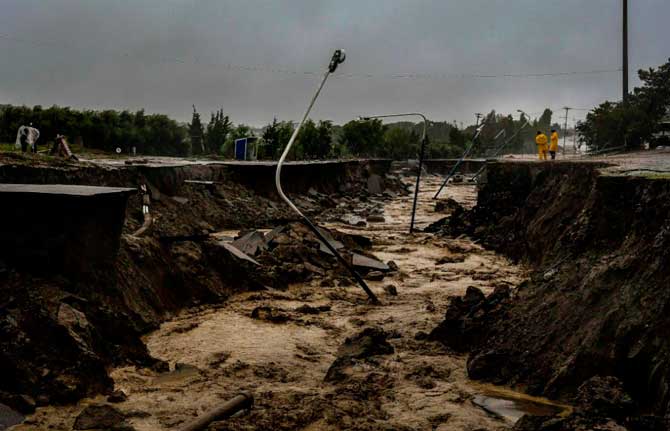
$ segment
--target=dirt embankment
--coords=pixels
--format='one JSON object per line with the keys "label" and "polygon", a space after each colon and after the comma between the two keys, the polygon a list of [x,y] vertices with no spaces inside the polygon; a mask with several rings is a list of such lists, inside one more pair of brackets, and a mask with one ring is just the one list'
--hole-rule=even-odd
{"label": "dirt embankment", "polygon": [[[205,303],[220,303],[235,291],[285,286],[286,280],[277,280],[269,269],[260,270],[252,264],[236,258],[215,238],[205,238],[209,233],[230,228],[271,228],[293,218],[287,207],[276,200],[271,191],[264,188],[257,190],[236,181],[236,173],[224,166],[196,165],[175,168],[129,167],[103,167],[89,164],[49,163],[20,158],[0,161],[0,183],[48,183],[135,187],[142,182],[149,186],[154,224],[141,238],[130,235],[142,222],[141,197],[132,197],[128,204],[126,222],[118,256],[106,269],[83,277],[78,274],[36,274],[0,266],[0,367],[7,378],[0,379],[0,402],[25,413],[33,410],[36,405],[71,402],[85,396],[112,390],[113,384],[107,373],[109,367],[130,364],[164,369],[166,364],[151,357],[140,337],[183,308]],[[345,186],[339,193],[365,196],[369,171],[378,172],[383,176],[389,166],[357,162],[339,167]],[[315,212],[337,203],[330,197],[320,194],[319,190],[331,191],[331,178],[316,179],[312,174],[310,181],[292,186],[295,191],[314,189],[307,196],[297,197],[297,204],[309,212]],[[204,181],[189,184],[185,180]]]}
{"label": "dirt embankment", "polygon": [[[523,387],[530,393],[571,400],[582,383],[595,376],[615,376],[633,397],[638,412],[650,412],[662,416],[670,414],[670,341],[667,336],[670,316],[670,180],[657,178],[610,176],[600,172],[601,164],[567,163],[552,164],[494,163],[488,167],[487,183],[480,191],[477,206],[471,211],[458,213],[441,229],[448,234],[467,233],[491,248],[529,265],[534,271],[532,278],[506,297],[498,295],[493,302],[475,298],[476,307],[466,307],[469,298],[458,301],[447,313],[447,319],[434,331],[433,336],[462,350],[469,350],[468,369],[470,377]],[[466,342],[453,333],[470,334]]]}

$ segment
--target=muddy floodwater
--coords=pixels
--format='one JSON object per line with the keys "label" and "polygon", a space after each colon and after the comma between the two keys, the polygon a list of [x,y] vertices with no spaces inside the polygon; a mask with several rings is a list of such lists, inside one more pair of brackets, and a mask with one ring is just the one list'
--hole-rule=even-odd
{"label": "muddy floodwater", "polygon": [[[408,234],[411,196],[383,200],[385,222],[359,227],[343,223],[324,223],[327,227],[367,236],[373,240],[372,253],[384,262],[394,261],[400,269],[382,280],[368,282],[384,305],[370,306],[359,286],[321,287],[317,281],[291,286],[285,291],[246,292],[235,295],[220,306],[185,311],[144,338],[152,355],[169,362],[172,372],[160,374],[147,369],[119,368],[111,372],[116,388],[128,394],[128,400],[115,405],[128,416],[128,422],[139,431],[171,430],[244,390],[253,393],[256,399],[255,412],[234,418],[230,429],[291,429],[316,430],[376,429],[375,424],[392,424],[395,429],[434,430],[508,429],[525,411],[546,411],[544,402],[507,391],[501,398],[468,380],[465,369],[465,357],[451,353],[437,343],[416,340],[416,333],[428,333],[442,320],[450,296],[464,294],[468,286],[476,286],[487,294],[498,285],[515,286],[525,278],[524,271],[499,255],[483,249],[468,238],[446,239],[422,233]],[[376,357],[374,363],[361,363],[352,370],[362,383],[357,389],[323,381],[325,373],[334,360],[337,349],[346,338],[369,326],[378,326],[388,332],[395,353]],[[74,418],[86,403],[105,401],[103,396],[83,401],[77,406],[43,408],[16,429],[71,429]],[[441,179],[429,175],[424,181],[416,216],[419,229],[445,216],[435,212],[432,198]],[[291,318],[279,324],[251,318],[251,311],[261,304],[288,311]],[[475,204],[476,188],[469,185],[450,186],[441,198],[451,197],[468,208]],[[316,314],[293,314],[289,312],[305,304],[327,310]],[[397,297],[388,294],[390,284],[397,289]],[[228,429],[223,421],[211,429]]]}

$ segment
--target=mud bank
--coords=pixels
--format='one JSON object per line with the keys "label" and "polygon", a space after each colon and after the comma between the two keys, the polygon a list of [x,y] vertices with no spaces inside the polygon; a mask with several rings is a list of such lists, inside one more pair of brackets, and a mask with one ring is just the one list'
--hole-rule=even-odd
{"label": "mud bank", "polygon": [[[634,400],[635,411],[667,416],[670,411],[670,341],[667,336],[670,316],[670,180],[663,178],[609,175],[602,164],[560,162],[548,164],[503,162],[489,164],[485,184],[479,192],[477,207],[453,217],[442,229],[445,235],[467,234],[481,241],[485,246],[526,264],[533,270],[532,278],[490,307],[481,298],[474,298],[481,313],[460,312],[451,306],[446,319],[434,332],[434,337],[454,345],[453,331],[474,334],[458,349],[469,350],[468,373],[473,378],[522,387],[530,393],[571,401],[581,384],[595,376],[615,376]],[[457,342],[463,342],[463,337],[455,337]]]}
{"label": "mud bank", "polygon": [[[264,187],[238,183],[236,171],[224,165],[193,165],[173,167],[133,166],[114,167],[89,164],[74,164],[13,156],[0,164],[0,183],[69,184],[133,187],[145,182],[149,187],[154,224],[141,238],[130,235],[142,223],[141,200],[137,195],[129,199],[118,255],[102,268],[82,274],[57,269],[44,274],[39,259],[18,269],[3,261],[0,267],[0,365],[4,376],[0,381],[0,402],[27,414],[37,406],[55,403],[69,403],[86,396],[110,392],[114,387],[107,370],[111,367],[130,365],[165,370],[167,364],[150,356],[141,336],[186,307],[223,302],[234,292],[274,287],[272,274],[234,256],[209,233],[232,228],[270,228],[294,218]],[[304,177],[303,181],[289,186],[290,191],[313,190],[310,194],[297,199],[299,206],[315,213],[336,203],[318,191],[332,191],[332,175],[338,174],[346,186],[339,192],[357,196],[367,194],[367,176],[373,171],[385,175],[389,165],[379,162],[354,161],[330,167],[324,175],[319,175],[318,164],[299,165],[298,171],[310,170],[310,176],[297,175],[290,164],[286,170],[293,179]],[[187,179],[199,181],[185,184]]]}
{"label": "mud bank", "polygon": [[[466,378],[464,357],[425,337],[442,319],[443,311],[452,296],[462,294],[472,285],[489,294],[498,286],[515,286],[525,278],[525,272],[504,258],[464,238],[440,238],[420,232],[408,234],[412,197],[399,194],[392,198],[383,195],[337,198],[338,205],[319,214],[322,227],[358,238],[363,235],[370,240],[364,251],[386,263],[391,271],[363,273],[369,285],[384,305],[371,307],[359,286],[338,276],[332,277],[320,258],[284,248],[285,238],[300,233],[291,228],[280,233],[282,237],[266,231],[276,245],[253,255],[260,263],[271,257],[265,253],[282,254],[282,261],[297,269],[302,265],[312,274],[291,284],[288,289],[235,293],[221,305],[189,308],[143,337],[152,355],[170,364],[169,373],[134,366],[118,367],[110,373],[116,388],[125,392],[128,400],[115,404],[136,431],[172,431],[242,390],[254,393],[255,403],[250,412],[210,425],[210,430],[291,430],[358,431],[419,430],[507,431],[514,421],[483,409],[497,396],[488,385],[473,384]],[[99,395],[72,405],[41,408],[16,430],[69,430],[88,406],[105,402]],[[442,181],[439,177],[425,176],[417,211],[417,226],[419,230],[444,215],[435,212],[433,196]],[[475,204],[475,187],[451,187],[446,195],[467,208]],[[375,213],[377,222],[359,225],[363,210]],[[343,220],[343,212],[358,215],[357,220]],[[334,237],[349,249],[346,238]],[[405,181],[411,185],[415,178],[406,176]],[[517,407],[511,415],[519,416]],[[224,235],[237,236],[228,230]]]}

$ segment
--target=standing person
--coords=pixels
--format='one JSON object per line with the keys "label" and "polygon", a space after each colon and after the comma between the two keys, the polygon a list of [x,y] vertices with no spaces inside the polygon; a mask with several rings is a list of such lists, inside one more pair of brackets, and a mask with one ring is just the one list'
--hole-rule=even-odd
{"label": "standing person", "polygon": [[27,151],[28,145],[28,130],[26,127],[22,127],[19,131],[19,138],[21,151],[24,153]]}
{"label": "standing person", "polygon": [[559,136],[556,130],[552,129],[551,131],[550,142],[549,152],[551,156],[551,160],[555,160],[557,151],[558,151],[559,145]]}
{"label": "standing person", "polygon": [[540,160],[547,160],[547,146],[548,140],[546,135],[542,131],[537,131],[535,140],[538,148],[538,155]]}
{"label": "standing person", "polygon": [[37,153],[37,141],[40,135],[39,130],[33,127],[25,126],[21,126],[18,131],[17,136],[16,147],[21,149],[23,153],[27,151],[29,146],[32,153]]}

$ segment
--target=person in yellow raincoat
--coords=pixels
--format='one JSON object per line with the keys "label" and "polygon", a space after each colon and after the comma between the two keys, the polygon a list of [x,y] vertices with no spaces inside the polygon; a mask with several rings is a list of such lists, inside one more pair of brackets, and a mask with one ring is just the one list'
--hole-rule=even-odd
{"label": "person in yellow raincoat", "polygon": [[558,151],[559,145],[559,136],[556,130],[552,128],[551,132],[550,141],[549,152],[552,160],[555,160],[557,151]]}
{"label": "person in yellow raincoat", "polygon": [[540,160],[547,160],[547,147],[548,141],[547,136],[543,133],[544,132],[538,131],[535,139],[538,149],[538,155]]}

